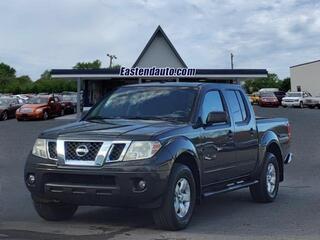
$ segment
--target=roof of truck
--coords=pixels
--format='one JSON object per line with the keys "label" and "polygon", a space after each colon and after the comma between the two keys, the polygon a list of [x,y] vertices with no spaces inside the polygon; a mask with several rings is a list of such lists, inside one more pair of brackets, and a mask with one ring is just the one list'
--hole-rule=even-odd
{"label": "roof of truck", "polygon": [[227,88],[238,88],[241,86],[237,84],[227,84],[217,83],[197,82],[151,82],[153,83],[148,83],[136,84],[126,85],[122,87],[197,87],[216,88],[220,89]]}

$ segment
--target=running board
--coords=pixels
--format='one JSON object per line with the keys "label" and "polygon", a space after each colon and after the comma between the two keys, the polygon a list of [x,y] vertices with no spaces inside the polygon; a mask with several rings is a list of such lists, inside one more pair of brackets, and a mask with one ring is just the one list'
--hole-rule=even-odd
{"label": "running board", "polygon": [[256,181],[249,182],[245,182],[241,181],[242,182],[231,183],[225,186],[227,186],[227,187],[221,190],[214,191],[203,193],[203,196],[206,197],[207,197],[218,194],[232,191],[247,187],[248,187],[257,183],[258,183],[258,180],[254,180]]}

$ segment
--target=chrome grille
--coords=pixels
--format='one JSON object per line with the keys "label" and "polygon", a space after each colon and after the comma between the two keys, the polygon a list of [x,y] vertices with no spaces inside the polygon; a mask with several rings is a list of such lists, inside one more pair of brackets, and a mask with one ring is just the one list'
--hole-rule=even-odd
{"label": "chrome grille", "polygon": [[56,145],[57,147],[56,141],[48,141],[48,148],[49,158],[52,159],[57,160],[57,152]]}
{"label": "chrome grille", "polygon": [[121,143],[123,144],[113,144],[112,147],[111,151],[109,155],[109,160],[111,161],[115,161],[119,159],[126,145],[127,144]]}
{"label": "chrome grille", "polygon": [[58,165],[89,166],[101,166],[105,163],[117,161],[122,161],[124,157],[127,150],[131,143],[131,141],[122,140],[116,141],[104,141],[88,140],[84,141],[80,140],[68,140],[58,139],[56,142],[56,150],[58,161]]}
{"label": "chrome grille", "polygon": [[[104,142],[72,142],[66,141],[65,144],[65,159],[67,160],[71,160],[90,161],[95,161],[95,159],[103,143]],[[88,153],[83,156],[79,156],[76,151],[79,146],[86,146],[88,150]]]}

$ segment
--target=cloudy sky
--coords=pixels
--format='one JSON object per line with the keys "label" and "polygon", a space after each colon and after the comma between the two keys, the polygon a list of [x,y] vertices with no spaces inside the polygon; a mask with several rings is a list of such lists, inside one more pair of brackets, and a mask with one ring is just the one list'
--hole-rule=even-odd
{"label": "cloudy sky", "polygon": [[163,0],[159,1],[149,0],[138,0],[132,1],[114,0],[4,0],[0,2],[0,61],[12,65],[17,71],[17,75],[30,75],[35,81],[45,69],[60,68],[70,68],[80,61],[102,60],[104,67],[108,65],[106,53],[111,53],[117,55],[116,63],[130,67],[134,62],[150,37],[158,25],[162,26],[167,35],[189,67],[204,68],[229,68],[230,64],[229,57],[230,51],[235,54],[235,68],[267,68],[269,72],[274,72],[283,78],[289,76],[289,66],[313,60],[320,59],[320,0],[191,0],[181,1]]}

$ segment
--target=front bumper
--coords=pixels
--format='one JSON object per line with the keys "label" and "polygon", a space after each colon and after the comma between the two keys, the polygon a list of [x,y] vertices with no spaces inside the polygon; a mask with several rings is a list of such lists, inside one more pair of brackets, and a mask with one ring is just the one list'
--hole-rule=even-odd
{"label": "front bumper", "polygon": [[296,107],[300,106],[300,103],[298,102],[286,102],[282,101],[282,106],[292,107]]}
{"label": "front bumper", "polygon": [[[170,162],[160,166],[143,165],[137,166],[121,166],[121,163],[115,163],[108,166],[100,167],[57,167],[56,163],[52,160],[47,160],[51,163],[41,163],[42,159],[34,156],[30,155],[28,160],[34,164],[27,164],[25,170],[25,176],[26,184],[33,197],[36,201],[56,201],[80,205],[112,206],[117,207],[130,207],[153,208],[159,207],[162,202],[162,197],[165,193],[170,172]],[[29,184],[27,180],[30,174],[34,174],[36,180],[34,184]],[[137,187],[140,180],[145,181],[146,187],[142,190]]]}
{"label": "front bumper", "polygon": [[16,118],[20,120],[35,120],[42,119],[43,117],[43,113],[41,112],[42,113],[37,113],[31,112],[33,113],[16,113]]}

